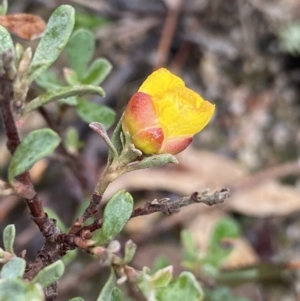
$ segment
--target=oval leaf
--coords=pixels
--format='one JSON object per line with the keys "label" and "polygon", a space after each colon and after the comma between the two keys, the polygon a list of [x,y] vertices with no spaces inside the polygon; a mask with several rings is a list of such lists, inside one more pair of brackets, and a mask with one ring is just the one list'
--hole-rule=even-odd
{"label": "oval leaf", "polygon": [[41,285],[42,287],[46,287],[50,285],[60,279],[64,272],[64,266],[63,261],[59,260],[46,267],[42,270],[35,276],[31,282],[32,283],[37,283]]}
{"label": "oval leaf", "polygon": [[25,269],[26,263],[24,259],[18,257],[14,257],[6,263],[2,268],[0,275],[0,278],[11,279],[21,278],[23,276]]}
{"label": "oval leaf", "polygon": [[93,34],[89,30],[83,29],[79,29],[73,33],[66,47],[66,52],[70,67],[76,72],[78,77],[81,79],[86,72],[88,64],[91,60],[93,56],[95,48],[95,40]]}
{"label": "oval leaf", "polygon": [[78,98],[77,108],[77,112],[79,115],[81,119],[88,123],[95,122],[101,123],[105,128],[109,127],[114,123],[115,119],[115,112],[111,109],[106,106],[90,102],[82,98]]}
{"label": "oval leaf", "polygon": [[13,155],[8,171],[8,176],[10,183],[13,178],[19,175],[28,170],[38,161],[44,157],[52,153],[57,146],[58,146],[60,142],[60,138],[57,133],[51,130],[46,128],[33,131],[27,135],[18,147]]}
{"label": "oval leaf", "polygon": [[14,251],[13,246],[15,238],[16,230],[14,225],[7,225],[3,232],[3,239],[4,247],[5,251],[10,252],[8,253],[14,254]]}
{"label": "oval leaf", "polygon": [[107,60],[103,58],[98,58],[100,59],[95,60],[90,67],[84,77],[82,81],[83,84],[89,84],[99,86],[97,85],[101,84],[111,71],[112,67],[111,63]]}
{"label": "oval leaf", "polygon": [[102,245],[108,242],[116,236],[123,228],[129,219],[132,213],[133,207],[133,198],[129,193],[124,191],[119,191],[121,192],[116,193],[108,203],[105,208],[104,213],[103,220],[103,224],[102,228],[95,232],[93,239],[97,241],[97,244]]}
{"label": "oval leaf", "polygon": [[48,103],[61,99],[68,98],[74,96],[81,96],[87,94],[91,94],[103,96],[106,94],[102,88],[90,85],[75,85],[77,86],[64,87],[54,90],[45,93],[29,102],[29,103],[25,105],[23,112],[23,114],[26,114],[33,110],[34,110],[39,107]]}
{"label": "oval leaf", "polygon": [[203,292],[200,286],[195,277],[192,273],[188,272],[182,272],[178,277],[172,280],[168,286],[156,290],[156,297],[158,301],[179,301],[186,300],[188,295],[188,301],[201,301],[203,298]]}
{"label": "oval leaf", "polygon": [[70,301],[86,301],[82,298],[80,297],[76,297],[69,300]]}
{"label": "oval leaf", "polygon": [[26,286],[25,282],[20,279],[7,279],[5,280],[0,282],[0,300],[9,301],[7,300],[22,301],[27,300],[26,297]]}
{"label": "oval leaf", "polygon": [[68,5],[61,5],[54,11],[49,20],[45,31],[38,45],[33,58],[27,72],[28,82],[30,83],[34,80],[56,60],[61,52],[64,48],[72,32],[74,25],[75,19],[75,15],[74,8]]}

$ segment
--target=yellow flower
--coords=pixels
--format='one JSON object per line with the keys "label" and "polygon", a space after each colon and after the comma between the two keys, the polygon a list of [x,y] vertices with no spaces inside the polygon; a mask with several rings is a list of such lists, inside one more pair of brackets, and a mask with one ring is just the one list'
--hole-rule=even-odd
{"label": "yellow flower", "polygon": [[210,102],[206,101],[199,95],[185,86],[183,80],[173,74],[166,69],[162,68],[154,72],[146,79],[137,92],[133,95],[128,104],[123,117],[122,124],[122,129],[130,134],[135,147],[139,149],[145,154],[161,154],[165,153],[176,154],[184,150],[192,141],[194,135],[205,127],[213,115],[215,108]]}

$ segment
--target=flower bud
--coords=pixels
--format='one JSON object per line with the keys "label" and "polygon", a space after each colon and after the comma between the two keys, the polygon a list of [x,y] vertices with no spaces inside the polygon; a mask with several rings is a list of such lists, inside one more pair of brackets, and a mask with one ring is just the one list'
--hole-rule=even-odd
{"label": "flower bud", "polygon": [[172,154],[176,154],[184,150],[193,141],[193,136],[205,127],[213,115],[215,108],[210,102],[206,101],[199,95],[186,87],[183,81],[178,77],[174,75],[166,69],[161,68],[151,74],[145,81],[136,93],[131,97],[124,114],[122,122],[122,129],[130,134],[134,145],[146,155],[167,153]]}

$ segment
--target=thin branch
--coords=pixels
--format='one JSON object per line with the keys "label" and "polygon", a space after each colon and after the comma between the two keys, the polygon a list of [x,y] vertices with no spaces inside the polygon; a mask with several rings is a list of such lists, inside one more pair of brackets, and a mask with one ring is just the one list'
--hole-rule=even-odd
{"label": "thin branch", "polygon": [[[78,232],[78,230],[82,228],[83,225],[86,220],[94,215],[97,211],[97,209],[101,201],[102,198],[103,197],[95,192],[92,195],[89,205],[85,210],[80,217],[77,218],[75,222],[71,228],[69,232],[69,234],[73,234],[77,232]],[[79,231],[82,233],[83,233],[83,231]]]}
{"label": "thin branch", "polygon": [[[43,247],[32,264],[28,264],[25,273],[24,278],[30,280],[42,269],[59,258],[60,254],[56,254],[56,244],[53,244],[55,238],[60,232],[59,228],[57,228],[54,220],[49,219],[43,208],[41,200],[38,197],[32,182],[28,171],[16,177],[14,184],[13,185],[16,190],[24,199],[29,209],[30,213],[32,219],[38,227],[45,239]],[[13,155],[21,141],[13,114],[14,95],[13,86],[14,77],[10,75],[12,70],[4,69],[5,73],[0,78],[0,109],[3,119],[4,126],[7,138],[7,146],[11,154]],[[55,285],[45,289],[46,300],[56,300],[56,292],[51,289],[56,290],[56,286]],[[5,60],[10,61],[9,52],[8,57],[2,56],[2,62],[5,67],[11,65],[5,62]]]}
{"label": "thin branch", "polygon": [[[7,146],[12,156],[20,143],[20,139],[18,131],[14,120],[12,108],[13,98],[13,81],[8,79],[4,77],[0,77],[0,108],[6,133],[7,139]],[[24,172],[24,173],[17,177],[17,180],[24,188],[32,198],[26,199],[25,197],[25,201],[30,211],[32,218],[37,225],[45,237],[44,225],[47,221],[47,216],[43,209],[41,202],[38,198],[32,183],[30,176],[28,172]]]}
{"label": "thin branch", "polygon": [[[166,198],[159,200],[155,200],[151,202],[147,202],[144,206],[137,208],[132,212],[131,218],[139,216],[148,215],[157,212],[162,212],[166,214],[170,214],[179,212],[181,207],[184,207],[193,204],[198,203],[202,203],[211,206],[225,202],[230,196],[230,192],[228,188],[223,188],[220,190],[216,191],[212,194],[208,194],[208,190],[201,193],[195,192],[189,196],[185,196],[177,200],[171,200]],[[93,223],[82,228],[77,234],[81,236],[83,235],[83,233],[93,232],[102,227],[103,219],[96,219]]]}

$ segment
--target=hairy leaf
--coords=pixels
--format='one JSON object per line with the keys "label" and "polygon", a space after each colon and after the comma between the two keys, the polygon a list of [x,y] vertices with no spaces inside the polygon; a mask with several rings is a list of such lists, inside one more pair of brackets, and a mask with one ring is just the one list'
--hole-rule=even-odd
{"label": "hairy leaf", "polygon": [[72,35],[66,47],[67,58],[69,62],[70,67],[77,73],[78,78],[82,78],[85,73],[86,73],[88,65],[92,58],[94,53],[95,47],[95,40],[93,34],[89,30],[83,29],[77,29]]}
{"label": "hairy leaf", "polygon": [[3,242],[5,251],[10,252],[8,253],[14,254],[13,244],[14,244],[16,232],[15,226],[11,224],[11,225],[6,226],[3,232]]}
{"label": "hairy leaf", "polygon": [[104,105],[102,105],[90,102],[82,98],[78,98],[77,111],[81,119],[88,123],[94,122],[98,122],[102,124],[105,128],[108,128],[114,123],[115,119],[115,112],[111,109]]}
{"label": "hairy leaf", "polygon": [[41,270],[33,279],[30,283],[39,283],[42,287],[46,287],[50,285],[60,279],[64,272],[64,266],[63,261],[59,260]]}
{"label": "hairy leaf", "polygon": [[97,244],[102,245],[108,242],[116,236],[123,228],[129,219],[131,215],[133,208],[133,200],[132,196],[128,193],[124,191],[120,191],[115,194],[105,207],[103,219],[103,224],[102,228],[96,231],[93,237],[94,240],[97,241]]}
{"label": "hairy leaf", "polygon": [[28,82],[30,83],[34,80],[56,60],[65,46],[72,32],[74,25],[75,17],[75,13],[74,8],[68,5],[61,5],[54,11],[49,20],[45,31],[38,45],[32,60],[26,74],[28,78]]}
{"label": "hairy leaf", "polygon": [[90,67],[84,76],[83,80],[82,81],[83,84],[90,84],[98,86],[100,84],[101,84],[111,71],[112,67],[111,63],[107,60],[103,58],[98,58],[100,59],[95,60]]}
{"label": "hairy leaf", "polygon": [[60,99],[68,98],[74,96],[81,96],[87,94],[94,94],[102,96],[106,95],[102,88],[90,85],[76,85],[74,86],[58,88],[57,90],[53,90],[45,93],[29,102],[29,103],[25,105],[23,112],[23,114],[26,114],[33,110],[46,104]]}
{"label": "hairy leaf", "polygon": [[200,286],[195,277],[192,273],[188,272],[182,272],[178,277],[174,279],[165,287],[158,289],[157,288],[156,297],[158,301],[178,301],[187,300],[187,296],[189,301],[201,301],[203,298],[203,292]]}
{"label": "hairy leaf", "polygon": [[58,146],[60,142],[60,138],[57,133],[56,133],[50,129],[44,128],[46,129],[40,129],[30,132],[25,138],[17,148],[15,152],[12,157],[9,167],[8,172],[8,176],[10,183],[13,178],[19,175],[28,170],[38,161],[44,157],[52,153],[57,146]]}
{"label": "hairy leaf", "polygon": [[11,279],[21,278],[23,276],[25,269],[26,263],[24,259],[18,257],[14,257],[8,261],[2,268],[0,275],[0,278]]}

